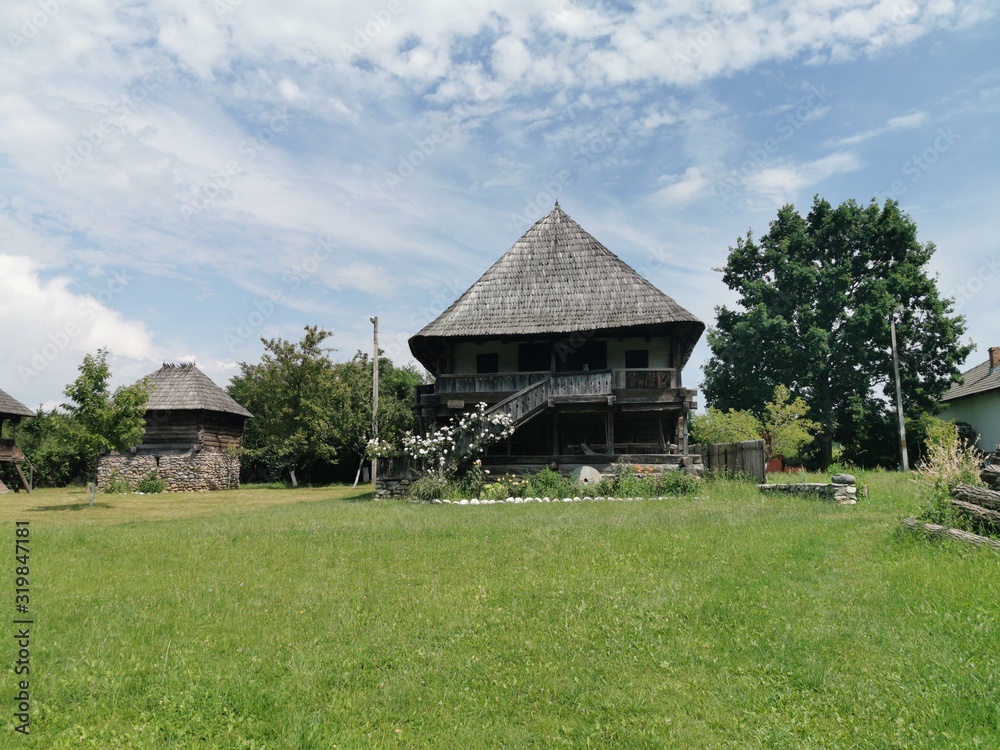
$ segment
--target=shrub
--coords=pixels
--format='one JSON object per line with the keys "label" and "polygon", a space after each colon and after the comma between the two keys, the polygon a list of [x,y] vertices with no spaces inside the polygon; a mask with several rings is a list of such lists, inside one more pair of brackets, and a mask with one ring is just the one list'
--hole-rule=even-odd
{"label": "shrub", "polygon": [[927,457],[913,470],[916,480],[922,486],[928,505],[919,516],[923,520],[941,524],[969,528],[969,524],[965,517],[955,512],[949,503],[951,490],[959,483],[982,486],[979,474],[981,459],[977,450],[967,439],[961,438],[954,423],[936,419],[927,425],[926,442]]}
{"label": "shrub", "polygon": [[524,478],[520,478],[511,474],[505,474],[496,478],[493,483],[487,484],[483,487],[479,497],[484,499],[501,500],[515,496],[524,496],[530,493],[529,480]]}
{"label": "shrub", "polygon": [[137,483],[136,491],[145,494],[151,494],[162,493],[166,488],[166,481],[158,476],[155,470],[141,480]]}
{"label": "shrub", "polygon": [[551,468],[546,468],[528,478],[527,485],[524,491],[527,495],[535,497],[571,497],[579,494],[579,487],[570,480]]}
{"label": "shrub", "polygon": [[116,471],[112,474],[103,490],[107,494],[125,494],[130,493],[132,489],[128,481]]}
{"label": "shrub", "polygon": [[686,473],[680,470],[674,470],[661,473],[653,479],[655,495],[684,495],[696,493],[702,484],[698,477]]}
{"label": "shrub", "polygon": [[442,478],[435,476],[425,476],[411,483],[409,490],[409,495],[418,500],[429,501],[449,497],[455,493],[455,489],[449,482]]}

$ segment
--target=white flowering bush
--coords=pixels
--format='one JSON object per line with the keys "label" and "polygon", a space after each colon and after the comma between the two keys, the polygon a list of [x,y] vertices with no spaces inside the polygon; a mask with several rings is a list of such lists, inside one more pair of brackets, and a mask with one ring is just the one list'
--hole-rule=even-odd
{"label": "white flowering bush", "polygon": [[468,459],[482,452],[490,445],[505,439],[514,433],[511,416],[501,413],[487,414],[487,405],[482,402],[476,405],[476,411],[451,419],[449,424],[426,436],[407,434],[403,439],[404,452],[419,462],[429,474],[448,479],[454,478],[460,465]]}
{"label": "white flowering bush", "polygon": [[366,453],[371,458],[387,458],[396,456],[400,453],[398,447],[394,444],[388,441],[383,441],[377,438],[373,438],[367,442]]}

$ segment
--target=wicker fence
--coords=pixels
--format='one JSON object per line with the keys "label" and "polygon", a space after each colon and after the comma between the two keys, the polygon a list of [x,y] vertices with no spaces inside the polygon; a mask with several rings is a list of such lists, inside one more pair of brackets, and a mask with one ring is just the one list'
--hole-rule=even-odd
{"label": "wicker fence", "polygon": [[764,440],[753,440],[734,443],[721,443],[690,446],[690,452],[700,454],[705,469],[723,471],[730,474],[742,474],[750,477],[761,483],[766,483]]}

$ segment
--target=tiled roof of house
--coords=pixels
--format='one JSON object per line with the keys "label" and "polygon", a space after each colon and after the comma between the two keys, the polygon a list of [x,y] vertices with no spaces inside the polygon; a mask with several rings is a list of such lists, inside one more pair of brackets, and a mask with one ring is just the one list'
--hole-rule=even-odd
{"label": "tiled roof of house", "polygon": [[153,387],[149,395],[146,407],[147,411],[162,410],[199,410],[229,413],[246,417],[253,417],[250,412],[234,400],[221,388],[193,364],[185,363],[175,365],[165,363],[162,368],[146,377]]}
{"label": "tiled roof of house", "polygon": [[947,402],[992,391],[1000,391],[1000,367],[994,367],[991,373],[990,361],[988,360],[963,373],[961,383],[956,383],[941,397],[941,401]]}
{"label": "tiled roof of house", "polygon": [[463,294],[445,311],[410,340],[410,348],[419,360],[432,339],[463,337],[510,336],[591,331],[663,324],[687,324],[691,349],[704,329],[704,323],[644,278],[575,222],[557,205],[537,222]]}

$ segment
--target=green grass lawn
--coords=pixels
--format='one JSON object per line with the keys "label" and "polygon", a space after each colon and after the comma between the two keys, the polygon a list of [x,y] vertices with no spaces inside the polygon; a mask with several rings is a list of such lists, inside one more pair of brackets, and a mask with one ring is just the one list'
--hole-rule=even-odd
{"label": "green grass lawn", "polygon": [[79,488],[0,497],[0,515],[7,534],[7,622],[14,618],[14,522],[31,521],[31,737],[13,732],[15,632],[10,624],[2,692],[8,706],[0,747],[51,748],[366,748],[370,747],[871,748],[1000,748],[1000,554],[900,533],[898,521],[919,505],[913,487],[899,474],[859,474],[872,496],[850,507],[799,497],[763,497],[750,484],[711,482],[699,496],[656,501],[456,507],[368,501],[371,492],[346,488],[257,489],[181,495],[97,496],[94,508]]}

